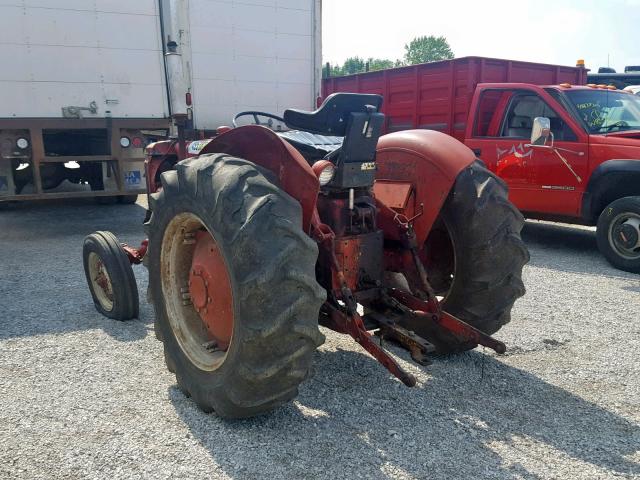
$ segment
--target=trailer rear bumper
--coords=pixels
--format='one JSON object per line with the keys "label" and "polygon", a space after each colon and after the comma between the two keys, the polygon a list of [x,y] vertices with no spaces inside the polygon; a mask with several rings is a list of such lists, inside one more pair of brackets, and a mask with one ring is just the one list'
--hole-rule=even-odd
{"label": "trailer rear bumper", "polygon": [[[100,118],[62,119],[22,118],[18,119],[0,119],[0,202],[64,198],[103,197],[140,194],[146,192],[144,161],[144,150],[149,138],[154,140],[166,137],[170,124],[170,119],[144,119]],[[85,185],[68,191],[56,187],[65,181]],[[120,144],[124,137],[130,142],[127,147]],[[148,137],[149,131],[158,135]]]}

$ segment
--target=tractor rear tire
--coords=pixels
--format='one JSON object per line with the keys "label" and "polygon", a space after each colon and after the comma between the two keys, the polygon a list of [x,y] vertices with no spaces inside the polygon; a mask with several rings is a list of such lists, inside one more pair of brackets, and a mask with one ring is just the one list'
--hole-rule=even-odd
{"label": "tractor rear tire", "polygon": [[83,260],[85,275],[96,309],[106,317],[121,321],[137,318],[139,313],[139,299],[137,285],[131,264],[119,241],[110,231],[97,231],[85,237],[83,248]]}
{"label": "tractor rear tire", "polygon": [[[452,261],[438,261],[430,266],[426,263],[428,277],[438,281],[443,297],[443,309],[485,333],[492,335],[510,321],[512,308],[516,300],[525,293],[522,277],[522,269],[529,259],[529,253],[520,236],[520,232],[524,224],[523,216],[508,199],[507,185],[480,162],[476,161],[460,173],[443,207],[437,224],[425,243],[427,251],[434,235],[439,237],[435,245],[443,246],[442,236],[450,238],[448,251]],[[446,347],[438,346],[441,352],[465,351],[476,345],[460,344],[451,338]],[[437,259],[442,252],[439,247],[432,252],[432,257]],[[410,281],[411,288],[417,290],[415,283]],[[445,271],[440,267],[449,264]],[[448,284],[442,281],[449,277]]]}
{"label": "tractor rear tire", "polygon": [[[166,364],[175,374],[179,389],[203,410],[227,418],[249,417],[269,411],[293,399],[298,394],[298,386],[309,374],[315,349],[325,341],[318,328],[318,314],[327,294],[316,281],[315,269],[318,253],[317,244],[302,231],[302,213],[300,204],[277,186],[271,173],[248,161],[223,154],[211,154],[186,160],[176,164],[176,169],[161,174],[162,190],[152,195],[150,205],[152,213],[146,228],[149,236],[148,259],[150,295],[156,314],[155,327],[163,344]],[[193,231],[209,232],[223,259],[228,276],[226,292],[232,293],[233,328],[230,340],[217,363],[199,362],[208,343],[186,340],[179,325],[188,325],[178,317],[200,320],[193,306],[171,305],[171,292],[177,291],[169,284],[186,285],[188,278],[180,278],[180,270],[168,270],[167,258],[180,259],[191,269],[195,247],[174,246],[170,238]],[[195,335],[207,330],[203,320]],[[175,256],[168,254],[174,250],[181,252]]]}

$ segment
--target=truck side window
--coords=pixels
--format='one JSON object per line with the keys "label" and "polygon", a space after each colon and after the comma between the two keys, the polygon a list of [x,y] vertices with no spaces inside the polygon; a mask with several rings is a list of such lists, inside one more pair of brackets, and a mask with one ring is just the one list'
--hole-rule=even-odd
{"label": "truck side window", "polygon": [[474,136],[479,137],[495,136],[495,131],[491,133],[491,126],[495,124],[495,116],[499,115],[498,106],[501,98],[504,93],[503,91],[495,90],[488,90],[481,93],[476,120],[474,127]]}
{"label": "truck side window", "polygon": [[515,90],[496,89],[482,91],[478,105],[473,132],[473,137],[499,137],[500,135],[502,117],[506,107],[515,93]]}
{"label": "truck side window", "polygon": [[510,105],[503,123],[500,137],[517,138],[526,139],[530,138],[534,118],[539,117],[546,117],[550,119],[551,126],[551,130],[556,140],[561,141],[576,141],[577,137],[570,128],[555,111],[548,106],[540,97],[534,94],[520,94],[513,99]]}

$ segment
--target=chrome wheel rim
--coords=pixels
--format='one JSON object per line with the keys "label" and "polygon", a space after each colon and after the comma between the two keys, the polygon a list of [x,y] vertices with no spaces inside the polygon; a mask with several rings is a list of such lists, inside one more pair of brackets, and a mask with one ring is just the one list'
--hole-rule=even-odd
{"label": "chrome wheel rim", "polygon": [[640,215],[632,212],[625,212],[617,215],[610,224],[608,234],[609,243],[615,252],[620,256],[626,259],[633,260],[640,259]]}

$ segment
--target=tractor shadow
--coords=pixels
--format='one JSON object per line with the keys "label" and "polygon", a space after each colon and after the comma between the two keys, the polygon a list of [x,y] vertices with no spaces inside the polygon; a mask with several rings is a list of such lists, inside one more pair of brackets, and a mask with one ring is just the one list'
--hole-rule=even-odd
{"label": "tractor shadow", "polygon": [[597,246],[595,229],[548,222],[534,221],[527,221],[521,233],[523,239],[530,251],[531,257],[529,264],[538,267],[571,273],[586,274],[602,276],[613,278],[638,280],[638,275],[616,269],[610,265],[600,253]]}
{"label": "tractor shadow", "polygon": [[[638,425],[524,371],[477,352],[436,359],[432,365],[424,368],[429,378],[411,390],[403,386],[365,354],[339,350],[318,352],[315,359],[315,371],[311,379],[304,383],[295,402],[264,416],[240,421],[227,421],[203,413],[174,386],[168,392],[178,414],[213,459],[230,477],[238,479],[275,478],[538,478],[549,474],[561,462],[582,470],[594,468],[606,476],[640,475],[640,464],[629,459],[640,450],[640,429]],[[527,466],[511,459],[527,459]],[[536,450],[529,463],[530,448]]]}
{"label": "tractor shadow", "polygon": [[101,316],[95,309],[86,283],[82,260],[83,237],[97,230],[111,230],[123,241],[137,246],[144,237],[142,222],[145,214],[144,197],[139,197],[139,203],[130,205],[98,205],[91,199],[55,200],[45,202],[23,202],[6,205],[0,211],[0,299],[3,320],[0,324],[0,339],[98,329],[120,341],[127,342],[140,340],[150,333],[153,315],[145,300],[147,273],[143,266],[134,266],[140,298],[140,318],[129,322],[118,322]]}

